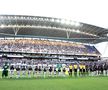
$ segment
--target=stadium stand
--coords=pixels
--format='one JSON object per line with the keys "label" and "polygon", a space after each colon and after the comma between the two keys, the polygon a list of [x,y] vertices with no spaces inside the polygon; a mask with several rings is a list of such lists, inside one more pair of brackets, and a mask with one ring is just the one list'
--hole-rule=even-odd
{"label": "stadium stand", "polygon": [[78,55],[100,55],[100,54],[97,49],[93,46],[85,45],[76,43],[68,42],[57,41],[41,40],[34,40],[30,39],[32,40],[24,39],[17,39],[13,40],[1,40],[0,46],[0,50],[3,51],[18,52],[26,52],[30,53],[28,52],[38,53],[36,52],[41,53],[56,54],[63,54]]}

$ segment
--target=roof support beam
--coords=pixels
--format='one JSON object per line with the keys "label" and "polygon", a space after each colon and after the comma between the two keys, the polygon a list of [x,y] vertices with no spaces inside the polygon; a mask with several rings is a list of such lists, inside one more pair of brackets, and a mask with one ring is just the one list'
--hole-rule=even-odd
{"label": "roof support beam", "polygon": [[71,31],[66,31],[66,36],[68,40],[70,37]]}
{"label": "roof support beam", "polygon": [[17,27],[13,27],[14,35],[16,36],[18,32],[18,31],[21,29]]}

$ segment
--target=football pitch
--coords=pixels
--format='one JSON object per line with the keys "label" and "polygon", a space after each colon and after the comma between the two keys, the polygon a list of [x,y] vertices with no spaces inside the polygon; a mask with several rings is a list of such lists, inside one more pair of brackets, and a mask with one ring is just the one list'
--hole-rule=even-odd
{"label": "football pitch", "polygon": [[46,79],[42,78],[28,78],[10,79],[9,78],[5,79],[0,79],[0,90],[108,90],[108,77],[81,77],[77,78],[73,77],[68,77],[66,78],[44,78]]}

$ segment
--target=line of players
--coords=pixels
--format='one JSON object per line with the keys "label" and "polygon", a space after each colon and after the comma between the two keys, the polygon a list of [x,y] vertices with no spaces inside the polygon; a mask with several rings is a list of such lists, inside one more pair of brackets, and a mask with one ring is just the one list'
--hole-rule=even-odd
{"label": "line of players", "polygon": [[98,64],[100,63],[93,63],[85,64],[79,63],[81,64],[77,64],[69,65],[69,75],[72,76],[74,72],[74,76],[100,76],[100,75],[104,76],[108,76],[108,64],[104,63]]}
{"label": "line of players", "polygon": [[14,77],[15,75],[15,70],[16,72],[16,76],[17,78],[22,77],[26,77],[28,74],[28,77],[32,77],[32,76],[36,77],[41,76],[43,75],[44,77],[48,75],[49,76],[64,76],[64,77],[69,75],[72,76],[76,76],[74,77],[81,76],[97,76],[101,75],[108,76],[108,66],[105,62],[105,64],[100,64],[100,65],[95,63],[93,64],[88,64],[90,65],[84,64],[73,64],[65,65],[67,64],[58,65],[60,64],[56,65],[58,64],[50,65],[46,65],[48,64],[42,65],[43,64],[33,65],[21,64],[17,65],[19,64],[15,65],[11,64],[10,67],[10,77]]}
{"label": "line of players", "polygon": [[60,76],[62,76],[60,75],[65,76],[65,73],[66,71],[64,67],[62,71],[61,72],[62,67],[61,69],[61,64],[57,69],[56,65],[50,65],[44,64],[44,66],[40,64],[38,65],[31,65],[23,64],[17,65],[19,64],[15,65],[11,64],[9,69],[10,73],[10,77],[14,77],[15,75],[14,76],[16,70],[16,77],[18,78],[22,76],[22,77],[26,77],[27,76],[26,73],[28,74],[28,77],[30,77],[34,76],[35,77],[44,75],[44,77],[48,75],[50,76],[54,75],[55,77],[56,75]]}
{"label": "line of players", "polygon": [[46,65],[48,64],[40,65],[42,64],[34,65],[20,64],[15,65],[11,64],[10,67],[10,77],[14,77],[15,72],[16,70],[16,75],[18,78],[22,76],[22,77],[26,77],[27,76],[26,73],[28,74],[28,77],[35,76],[33,77],[38,76],[42,76],[43,74],[45,78],[46,75],[52,76],[50,75],[53,75],[53,72],[55,76],[56,74],[60,75],[61,69],[60,70],[59,68],[57,73],[57,68],[54,67],[56,66],[52,67],[52,65]]}

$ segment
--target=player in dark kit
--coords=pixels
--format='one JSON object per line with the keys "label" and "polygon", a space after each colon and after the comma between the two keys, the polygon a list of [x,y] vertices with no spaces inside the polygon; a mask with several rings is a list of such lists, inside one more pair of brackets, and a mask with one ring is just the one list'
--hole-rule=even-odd
{"label": "player in dark kit", "polygon": [[22,66],[22,74],[24,78],[26,75],[26,66]]}
{"label": "player in dark kit", "polygon": [[60,77],[61,72],[61,68],[59,66],[58,70],[58,74]]}
{"label": "player in dark kit", "polygon": [[8,67],[7,61],[3,67],[2,75],[2,79],[5,75],[6,78],[8,75],[8,71],[9,65]]}
{"label": "player in dark kit", "polygon": [[100,68],[101,66],[100,70],[101,68],[101,75],[103,75],[104,68],[102,64],[101,64]]}
{"label": "player in dark kit", "polygon": [[45,79],[47,69],[46,68],[45,66],[44,68],[44,77]]}
{"label": "player in dark kit", "polygon": [[104,67],[104,76],[107,76],[108,65],[105,63],[103,67]]}
{"label": "player in dark kit", "polygon": [[11,79],[14,75],[14,65],[11,65],[10,68],[10,77]]}
{"label": "player in dark kit", "polygon": [[52,67],[50,67],[49,70],[49,75],[52,75]]}
{"label": "player in dark kit", "polygon": [[44,71],[45,73],[47,71],[45,66]]}
{"label": "player in dark kit", "polygon": [[88,76],[89,74],[89,66],[87,64],[85,65],[86,73],[85,75]]}
{"label": "player in dark kit", "polygon": [[93,76],[93,65],[91,63],[89,66],[90,73],[89,76]]}
{"label": "player in dark kit", "polygon": [[36,76],[38,72],[38,66],[35,66],[34,70],[33,71],[33,75]]}
{"label": "player in dark kit", "polygon": [[65,78],[65,74],[66,70],[67,69],[63,68],[63,75]]}
{"label": "player in dark kit", "polygon": [[82,70],[82,76],[85,76],[86,68],[85,70],[85,65],[83,63]]}
{"label": "player in dark kit", "polygon": [[33,66],[28,66],[28,77],[31,77],[32,69],[33,71],[32,67]]}
{"label": "player in dark kit", "polygon": [[98,74],[98,65],[96,64],[95,63],[93,68],[94,70],[94,75],[97,76]]}
{"label": "player in dark kit", "polygon": [[16,77],[19,78],[20,76],[20,66],[18,64],[16,67]]}
{"label": "player in dark kit", "polygon": [[56,67],[54,67],[54,75],[56,75],[56,71],[57,73],[56,68]]}
{"label": "player in dark kit", "polygon": [[42,72],[41,74],[42,69],[40,65],[38,70],[39,72],[39,76],[41,76]]}
{"label": "player in dark kit", "polygon": [[101,65],[98,65],[98,75],[101,75]]}

